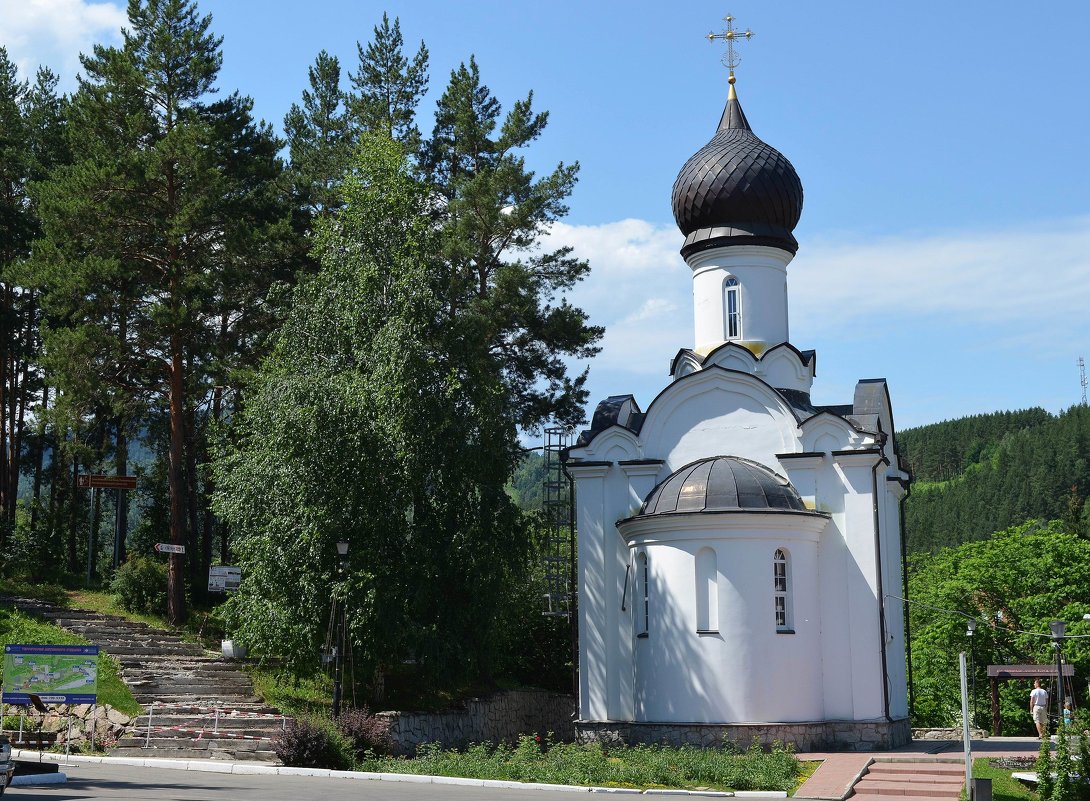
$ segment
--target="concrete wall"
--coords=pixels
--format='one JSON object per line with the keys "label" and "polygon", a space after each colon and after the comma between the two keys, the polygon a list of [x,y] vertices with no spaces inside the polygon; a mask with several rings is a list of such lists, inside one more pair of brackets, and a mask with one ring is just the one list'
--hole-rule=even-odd
{"label": "concrete wall", "polygon": [[543,737],[551,731],[555,739],[570,741],[574,738],[573,720],[576,709],[575,699],[570,695],[541,691],[522,690],[502,692],[487,698],[466,700],[462,708],[438,713],[426,713],[389,711],[376,714],[389,722],[389,733],[396,754],[413,755],[420,744],[437,741],[447,748],[461,748],[475,742],[515,742],[519,734],[539,734]]}

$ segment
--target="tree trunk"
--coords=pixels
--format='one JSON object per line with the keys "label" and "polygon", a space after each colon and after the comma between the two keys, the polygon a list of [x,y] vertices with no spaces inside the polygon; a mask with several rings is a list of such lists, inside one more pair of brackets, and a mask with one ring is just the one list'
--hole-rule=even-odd
{"label": "tree trunk", "polygon": [[[185,547],[187,541],[185,505],[186,488],[184,478],[185,430],[184,363],[179,339],[177,333],[171,337],[172,356],[169,378],[170,439],[168,477],[170,504],[170,524],[171,544]],[[185,554],[171,553],[168,560],[167,620],[172,625],[179,625],[185,622],[187,614],[185,592]]]}
{"label": "tree trunk", "polygon": [[202,571],[204,559],[203,552],[199,538],[199,503],[196,454],[197,444],[195,410],[187,410],[186,419],[186,440],[185,457],[188,522],[189,526],[187,547],[191,593],[196,602],[204,602],[207,578],[202,582],[202,574],[207,575],[206,569]]}
{"label": "tree trunk", "polygon": [[[114,564],[115,568],[125,562],[128,519],[129,496],[127,491],[119,489],[117,493],[117,501]],[[128,446],[128,440],[125,427],[126,423],[124,416],[119,414],[115,422],[116,427],[115,460],[116,474],[120,476],[127,476]]]}
{"label": "tree trunk", "polygon": [[78,559],[78,527],[79,493],[78,488],[79,460],[77,456],[73,454],[71,477],[69,493],[69,524],[67,534],[67,559],[69,572],[74,575],[79,575],[80,566]]}
{"label": "tree trunk", "polygon": [[[42,393],[42,403],[37,422],[37,443],[38,447],[34,463],[34,471],[32,487],[32,500],[30,514],[30,530],[35,538],[40,536],[37,529],[40,509],[40,499],[44,461],[44,454],[46,447],[46,428],[45,419],[49,401],[49,385],[43,382]],[[55,452],[52,459],[56,458]]]}
{"label": "tree trunk", "polygon": [[[206,563],[210,568],[212,555],[212,547],[216,531],[216,520],[211,507],[211,499],[214,492],[214,484],[210,471],[206,476],[204,484],[205,493],[204,519],[202,544],[203,552]],[[222,413],[223,387],[215,386],[213,392],[211,409],[212,425],[218,424]],[[225,532],[221,532],[220,554],[221,564],[228,565],[228,552]]]}

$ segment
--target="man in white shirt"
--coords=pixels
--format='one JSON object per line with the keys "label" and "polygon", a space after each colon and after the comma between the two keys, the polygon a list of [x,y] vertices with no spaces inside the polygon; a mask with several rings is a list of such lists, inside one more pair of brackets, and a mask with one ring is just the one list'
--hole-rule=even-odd
{"label": "man in white shirt", "polygon": [[1048,694],[1041,686],[1040,679],[1034,679],[1034,688],[1030,694],[1029,708],[1038,732],[1039,737],[1044,738],[1047,734],[1047,716]]}

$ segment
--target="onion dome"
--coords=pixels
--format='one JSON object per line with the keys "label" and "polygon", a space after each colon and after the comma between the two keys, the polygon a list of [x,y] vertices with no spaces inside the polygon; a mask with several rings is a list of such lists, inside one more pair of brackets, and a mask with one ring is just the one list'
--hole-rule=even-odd
{"label": "onion dome", "polygon": [[732,83],[718,131],[711,140],[684,164],[673,186],[672,207],[677,224],[686,237],[681,253],[683,257],[713,247],[736,244],[768,245],[795,253],[799,246],[792,232],[800,219],[803,203],[803,191],[800,179],[789,160],[754,134],[742,110]]}
{"label": "onion dome", "polygon": [[807,512],[803,501],[789,481],[757,463],[743,458],[728,456],[715,456],[688,464],[673,473],[654,488],[642,506],[638,516],[690,512],[767,511]]}

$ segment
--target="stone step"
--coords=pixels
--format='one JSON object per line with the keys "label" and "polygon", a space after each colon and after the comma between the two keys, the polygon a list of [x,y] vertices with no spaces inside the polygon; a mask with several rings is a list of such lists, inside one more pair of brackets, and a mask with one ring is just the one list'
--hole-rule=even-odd
{"label": "stone step", "polygon": [[274,764],[280,762],[270,747],[259,750],[249,750],[227,742],[223,742],[209,748],[194,748],[187,745],[176,747],[167,746],[146,748],[139,746],[112,749],[110,753],[114,756],[129,757],[145,759],[205,759],[223,761],[244,761],[263,762]]}
{"label": "stone step", "polygon": [[952,783],[935,780],[943,777],[930,777],[919,775],[912,781],[904,781],[872,780],[865,777],[853,787],[854,796],[865,797],[872,801],[874,796],[918,796],[933,799],[956,799],[960,797],[960,793],[964,782]]}
{"label": "stone step", "polygon": [[896,776],[924,774],[938,776],[946,776],[955,777],[960,781],[964,781],[965,766],[954,763],[886,762],[875,762],[868,767],[867,775],[883,775]]}

